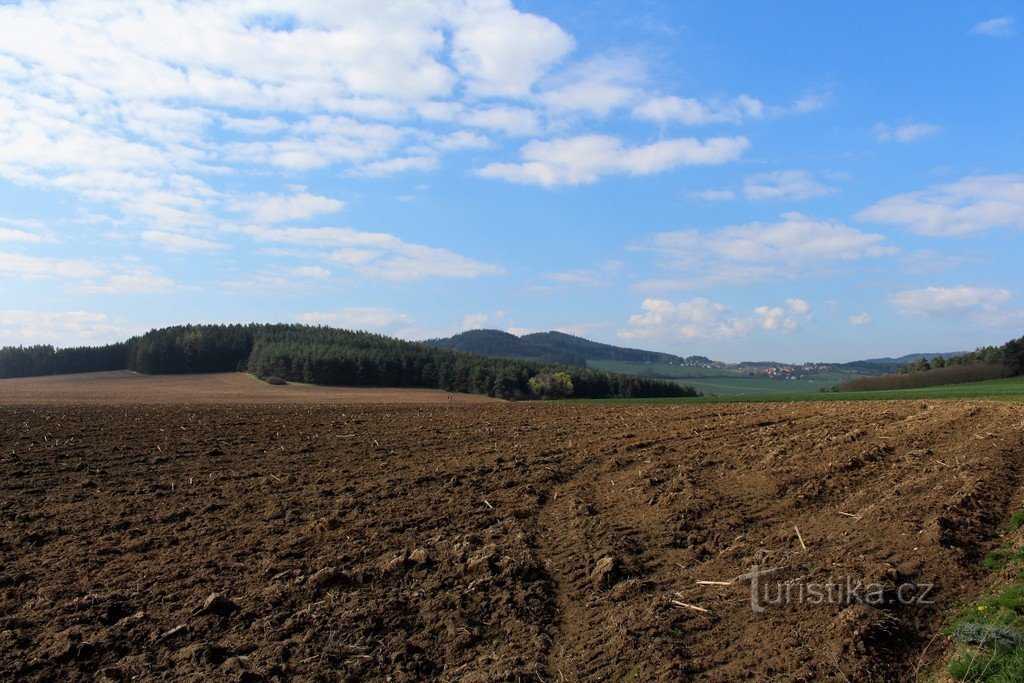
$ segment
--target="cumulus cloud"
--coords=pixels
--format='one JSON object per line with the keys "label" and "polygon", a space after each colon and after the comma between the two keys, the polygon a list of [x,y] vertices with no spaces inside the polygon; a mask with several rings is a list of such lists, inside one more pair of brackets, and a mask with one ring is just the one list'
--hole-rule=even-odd
{"label": "cumulus cloud", "polygon": [[669,277],[648,280],[637,285],[643,289],[686,289],[729,284],[740,284],[771,279],[792,279],[813,273],[833,262],[850,261],[865,258],[874,258],[896,254],[897,248],[886,246],[884,235],[863,232],[835,221],[814,219],[795,212],[786,212],[774,223],[756,222],[722,228],[708,232],[685,230],[657,234],[645,248],[657,253],[661,259],[660,267],[669,272]]}
{"label": "cumulus cloud", "polygon": [[[72,193],[87,201],[114,205],[129,221],[160,231],[216,225],[216,212],[234,200],[217,190],[217,179],[239,166],[267,167],[296,173],[338,164],[371,176],[436,167],[436,154],[412,152],[418,148],[440,151],[484,146],[480,137],[446,137],[424,126],[424,119],[481,127],[528,135],[540,130],[538,83],[575,48],[573,39],[549,19],[517,10],[509,0],[388,4],[304,2],[272,9],[245,0],[126,3],[60,3],[30,0],[0,5],[5,38],[0,47],[0,177],[17,184]],[[268,197],[267,220],[298,220],[304,211],[329,212],[338,207],[314,202],[308,196],[289,203]]]}
{"label": "cumulus cloud", "polygon": [[993,37],[1010,37],[1016,35],[1015,21],[1015,17],[1005,16],[979,22],[972,27],[969,33]]}
{"label": "cumulus cloud", "polygon": [[287,221],[308,219],[318,215],[335,213],[344,209],[345,203],[335,199],[305,192],[286,195],[273,195],[264,193],[247,197],[236,198],[228,201],[227,207],[230,211],[249,214],[253,220],[259,223],[277,223]]}
{"label": "cumulus cloud", "polygon": [[755,174],[747,177],[744,181],[744,194],[748,199],[757,200],[781,199],[790,200],[803,200],[832,194],[835,190],[816,181],[809,173],[799,170],[784,170],[774,172]]}
{"label": "cumulus cloud", "polygon": [[155,230],[144,230],[140,235],[143,241],[156,245],[171,253],[183,253],[195,251],[213,251],[226,249],[228,245],[186,234]]}
{"label": "cumulus cloud", "polygon": [[7,277],[14,277],[25,280],[31,280],[51,278],[72,279],[85,279],[103,277],[104,269],[101,264],[83,259],[68,259],[49,257],[38,257],[9,252],[0,252],[0,273]]}
{"label": "cumulus cloud", "polygon": [[437,167],[438,161],[434,155],[416,155],[414,156],[400,157],[364,164],[357,169],[357,173],[368,176],[387,176],[397,173],[408,171],[430,171]]}
{"label": "cumulus cloud", "polygon": [[900,125],[892,126],[883,123],[875,124],[874,130],[879,141],[886,142],[890,141],[903,142],[911,142],[926,137],[934,135],[942,131],[942,127],[934,124],[926,123],[909,123]]}
{"label": "cumulus cloud", "polygon": [[360,275],[377,279],[400,281],[410,281],[433,277],[470,278],[504,273],[501,268],[454,253],[449,250],[405,242],[392,234],[365,232],[345,227],[327,227],[319,228],[250,226],[237,229],[258,242],[317,248],[317,255],[340,267],[346,268]]}
{"label": "cumulus cloud", "polygon": [[30,244],[38,244],[52,240],[47,234],[41,221],[29,219],[13,219],[0,217],[0,242],[10,242]]}
{"label": "cumulus cloud", "polygon": [[612,284],[611,277],[622,269],[622,262],[610,259],[596,268],[585,268],[545,274],[542,278],[564,285],[590,287],[606,287]]}
{"label": "cumulus cloud", "polygon": [[461,328],[464,332],[468,330],[482,329],[488,326],[496,326],[502,323],[506,317],[506,311],[499,311],[492,313],[480,313],[468,314],[462,319]]}
{"label": "cumulus cloud", "polygon": [[730,189],[706,189],[708,190],[692,191],[687,193],[687,196],[693,199],[708,201],[722,201],[731,200],[736,198],[736,193]]}
{"label": "cumulus cloud", "polygon": [[664,123],[671,122],[694,126],[716,123],[739,123],[746,119],[764,117],[765,105],[759,100],[746,95],[741,95],[730,100],[712,100],[705,102],[692,98],[685,98],[674,96],[659,97],[650,99],[637,106],[633,113],[638,118]]}
{"label": "cumulus cloud", "polygon": [[462,4],[453,21],[455,30],[452,40],[452,59],[459,72],[466,77],[468,87],[475,95],[521,97],[529,93],[534,83],[552,66],[568,54],[575,47],[573,39],[554,23],[545,18],[515,11],[509,2],[498,0]]}
{"label": "cumulus cloud", "polygon": [[853,325],[859,326],[869,324],[871,321],[870,315],[867,313],[861,313],[863,314],[854,315],[849,317],[849,322]]}
{"label": "cumulus cloud", "polygon": [[28,281],[39,280],[60,280],[68,287],[79,293],[138,294],[170,291],[177,287],[173,281],[133,262],[101,262],[84,259],[68,259],[52,257],[40,257],[0,251],[0,275]]}
{"label": "cumulus cloud", "polygon": [[537,100],[548,109],[557,113],[581,112],[599,116],[606,116],[616,109],[627,106],[640,97],[642,85],[646,79],[645,68],[637,59],[600,56],[574,66],[547,85],[547,89],[537,96]]}
{"label": "cumulus cloud", "polygon": [[704,100],[674,96],[651,97],[638,104],[633,110],[634,117],[664,124],[673,123],[691,126],[699,126],[719,123],[738,124],[751,120],[814,112],[825,107],[829,99],[828,93],[810,93],[787,105],[767,105],[759,99],[743,93],[731,99],[715,98]]}
{"label": "cumulus cloud", "polygon": [[700,297],[677,303],[662,299],[647,298],[641,305],[642,312],[630,317],[627,328],[618,333],[622,339],[654,339],[688,341],[696,339],[727,339],[745,336],[759,329],[770,332],[793,332],[799,329],[800,320],[811,321],[810,307],[805,301],[798,299],[788,299],[783,306],[758,306],[748,315],[738,315],[725,305]]}
{"label": "cumulus cloud", "polygon": [[127,336],[131,331],[105,314],[77,310],[56,312],[17,310],[4,310],[0,320],[0,345],[57,344],[64,346],[89,343],[93,344],[107,342]]}
{"label": "cumulus cloud", "polygon": [[325,268],[317,266],[302,266],[289,269],[289,273],[299,277],[323,280],[330,278],[331,272]]}
{"label": "cumulus cloud", "polygon": [[906,193],[890,197],[859,212],[855,218],[863,221],[902,225],[919,234],[931,236],[952,236],[969,234],[995,228],[1024,228],[1024,176],[1017,174],[968,176],[956,182],[933,187],[923,191]]}
{"label": "cumulus cloud", "polygon": [[458,121],[465,125],[501,132],[514,136],[521,136],[530,135],[538,132],[540,128],[540,120],[536,112],[520,106],[507,106],[503,105],[486,107],[468,111],[458,116]]}
{"label": "cumulus cloud", "polygon": [[944,316],[961,317],[968,314],[993,313],[1013,298],[1010,290],[998,288],[976,287],[961,285],[949,287],[929,287],[898,292],[889,295],[888,300],[901,315],[909,316],[932,317]]}
{"label": "cumulus cloud", "polygon": [[650,175],[685,165],[719,164],[738,159],[749,146],[749,141],[744,137],[727,137],[711,138],[702,142],[694,138],[680,138],[661,141],[643,146],[629,147],[617,138],[601,135],[586,135],[549,141],[534,141],[524,146],[521,152],[523,163],[493,163],[478,170],[477,174],[483,177],[501,179],[516,183],[537,184],[547,187],[595,183],[603,176],[613,174]]}
{"label": "cumulus cloud", "polygon": [[456,132],[443,136],[436,142],[436,146],[440,149],[448,151],[455,151],[469,149],[486,149],[493,146],[493,142],[488,137],[469,131],[456,131]]}

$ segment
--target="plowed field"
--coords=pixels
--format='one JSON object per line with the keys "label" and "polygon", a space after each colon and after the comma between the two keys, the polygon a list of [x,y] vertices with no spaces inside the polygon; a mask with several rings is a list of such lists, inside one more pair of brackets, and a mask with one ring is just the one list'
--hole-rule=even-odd
{"label": "plowed field", "polygon": [[[909,679],[943,648],[943,610],[982,589],[979,558],[995,544],[998,529],[1021,503],[1024,407],[1014,404],[937,402],[607,406],[580,404],[288,405],[9,405],[0,407],[0,679],[128,679],[132,677],[203,680],[564,680]],[[773,587],[831,581],[884,586],[885,603],[794,600],[752,608],[748,571],[760,566]],[[934,584],[923,605],[895,599],[897,587]]]}

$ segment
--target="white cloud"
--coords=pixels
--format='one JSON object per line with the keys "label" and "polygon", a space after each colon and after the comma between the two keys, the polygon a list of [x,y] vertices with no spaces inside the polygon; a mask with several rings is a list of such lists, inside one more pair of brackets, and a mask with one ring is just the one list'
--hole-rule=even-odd
{"label": "white cloud", "polygon": [[574,40],[554,23],[545,18],[515,11],[509,2],[500,0],[484,0],[463,5],[459,14],[454,20],[455,32],[452,38],[452,58],[460,73],[466,75],[469,89],[477,95],[519,97],[529,93],[535,81],[551,67],[574,49]]}
{"label": "white cloud", "polygon": [[793,279],[819,271],[831,262],[881,257],[897,253],[895,248],[886,246],[884,235],[863,232],[834,221],[814,219],[795,212],[782,213],[777,223],[756,222],[722,228],[704,233],[692,229],[656,234],[648,248],[661,256],[663,269],[679,276],[648,280],[637,285],[642,289],[688,289],[730,284],[741,284],[770,279]]}
{"label": "white cloud", "polygon": [[765,113],[765,105],[759,100],[746,95],[741,95],[730,100],[713,100],[705,102],[692,98],[683,98],[675,96],[660,97],[649,99],[635,108],[633,114],[638,118],[664,123],[671,122],[694,126],[716,123],[739,123],[746,119],[762,118]]}
{"label": "white cloud", "polygon": [[493,142],[485,136],[468,131],[458,131],[441,137],[436,143],[437,148],[446,151],[455,151],[467,149],[486,149],[493,146]]}
{"label": "white cloud", "polygon": [[715,98],[703,100],[673,96],[652,97],[642,102],[633,109],[634,117],[663,124],[674,123],[693,126],[707,125],[717,123],[739,124],[749,120],[757,120],[765,118],[776,118],[793,114],[802,114],[817,111],[825,107],[830,99],[828,93],[810,93],[787,105],[767,105],[757,98],[745,94],[729,99]]}
{"label": "white cloud", "polygon": [[861,211],[855,216],[858,220],[881,223],[904,225],[915,233],[932,236],[955,236],[997,228],[1013,228],[1024,229],[1024,176],[1013,174],[966,177],[953,183],[932,187],[927,190],[893,196]]}
{"label": "white cloud", "polygon": [[[241,168],[257,174],[269,167],[295,173],[336,165],[378,176],[409,169],[430,170],[439,163],[433,151],[485,147],[485,139],[425,128],[423,121],[457,123],[463,112],[467,125],[527,135],[542,129],[536,84],[574,49],[573,39],[549,19],[517,10],[509,0],[418,2],[397,4],[304,2],[283,9],[248,0],[125,3],[45,2],[0,3],[4,39],[0,45],[0,177],[19,185],[73,193],[86,201],[112,205],[131,224],[161,232],[217,225],[216,213],[232,200],[215,190],[216,180]],[[298,208],[267,206],[266,211],[296,220]]]}
{"label": "white cloud", "polygon": [[942,130],[942,126],[926,123],[911,123],[894,126],[890,126],[883,123],[875,124],[874,130],[879,141],[885,142],[890,141],[894,141],[906,143],[937,134]]}
{"label": "white cloud", "polygon": [[276,117],[244,118],[238,118],[229,116],[225,116],[222,120],[222,126],[227,130],[231,130],[250,135],[266,135],[283,130],[288,126],[284,121]]}
{"label": "white cloud", "polygon": [[52,241],[46,236],[42,221],[28,219],[0,218],[0,242],[21,242],[36,245]]}
{"label": "white cloud", "polygon": [[414,320],[408,315],[389,308],[377,307],[347,307],[339,310],[322,312],[316,311],[299,314],[295,319],[299,322],[314,325],[325,325],[355,330],[361,330],[381,332],[394,332],[413,324]]}
{"label": "white cloud", "polygon": [[237,229],[257,241],[318,248],[317,255],[365,277],[384,280],[409,281],[432,277],[474,278],[485,275],[496,275],[504,272],[501,268],[454,253],[446,249],[408,243],[391,234],[364,232],[344,227],[305,228],[295,227],[271,228],[263,226],[250,226]]}
{"label": "white cloud", "polygon": [[736,195],[734,191],[730,189],[706,189],[708,190],[693,191],[689,192],[687,196],[691,198],[707,201],[723,201],[735,199]]}
{"label": "white cloud", "polygon": [[563,74],[538,96],[537,100],[555,113],[584,112],[599,116],[607,116],[615,109],[629,105],[641,95],[640,85],[646,80],[644,65],[632,58],[614,58],[601,56],[576,65]]}
{"label": "white cloud", "polygon": [[460,115],[458,119],[460,123],[475,127],[502,132],[514,136],[522,136],[534,134],[540,129],[540,121],[538,115],[532,110],[516,106],[492,106],[485,108],[473,110]]}
{"label": "white cloud", "polygon": [[301,266],[289,270],[289,273],[295,276],[321,280],[328,279],[331,277],[331,273],[328,269],[317,266]]}
{"label": "white cloud", "polygon": [[399,157],[365,164],[359,167],[358,174],[370,176],[385,176],[407,171],[429,171],[435,169],[438,165],[438,159],[433,156],[409,156],[407,157]]}
{"label": "white cloud", "polygon": [[128,272],[110,275],[98,281],[86,281],[76,285],[76,290],[88,293],[99,294],[141,294],[166,292],[175,289],[175,284],[171,279],[140,268]]}
{"label": "white cloud", "polygon": [[18,310],[4,310],[0,318],[0,343],[7,345],[46,344],[59,344],[63,346],[88,343],[102,343],[125,337],[130,331],[104,314],[81,311],[69,311],[53,312]]}
{"label": "white cloud", "polygon": [[1016,35],[1015,24],[1015,18],[1007,16],[982,21],[974,25],[970,31],[971,34],[983,35],[993,37],[1010,37]]}
{"label": "white cloud", "polygon": [[301,192],[290,195],[271,195],[266,193],[230,200],[226,205],[230,211],[249,214],[254,221],[261,223],[276,223],[294,220],[305,220],[318,215],[334,213],[342,210],[345,205],[342,201],[306,192]]}
{"label": "white cloud", "polygon": [[565,184],[574,185],[592,183],[609,174],[649,175],[685,165],[719,164],[738,159],[750,145],[745,137],[712,138],[702,142],[694,138],[680,138],[661,141],[644,146],[628,147],[614,137],[599,135],[587,135],[573,138],[531,142],[522,148],[523,163],[494,163],[476,171],[479,176],[527,184],[537,184],[547,187]]}
{"label": "white cloud", "polygon": [[226,244],[200,238],[185,234],[154,230],[145,230],[141,233],[141,237],[144,241],[157,245],[171,253],[184,253],[194,251],[214,251],[229,248]]}
{"label": "white cloud", "polygon": [[799,318],[803,318],[806,322],[811,322],[812,318],[809,305],[806,301],[799,299],[787,299],[785,305],[776,307],[760,306],[754,309],[755,317],[760,327],[767,331],[779,331],[792,332],[799,329]]}
{"label": "white cloud", "polygon": [[789,299],[784,306],[775,307],[765,306],[756,307],[750,315],[742,316],[734,314],[727,306],[700,297],[675,304],[668,300],[648,298],[642,304],[642,313],[630,316],[628,327],[618,333],[622,339],[655,339],[688,341],[696,339],[727,339],[746,336],[758,329],[770,332],[792,332],[799,329],[799,318],[810,321],[810,307],[805,301],[798,299]]}
{"label": "white cloud", "polygon": [[797,170],[784,170],[767,173],[755,174],[747,177],[744,181],[744,194],[748,199],[757,200],[779,199],[792,200],[802,200],[832,194],[834,190],[814,180],[808,172]]}
{"label": "white cloud", "polygon": [[888,300],[901,315],[913,317],[970,317],[984,316],[988,318],[997,312],[1013,298],[1009,290],[998,288],[976,287],[961,285],[950,287],[929,287],[898,292],[889,295]]}
{"label": "white cloud", "polygon": [[177,288],[173,281],[129,260],[127,264],[115,262],[103,263],[82,259],[66,259],[50,257],[37,257],[7,252],[0,252],[0,275],[17,278],[26,281],[49,279],[66,281],[66,285],[76,293],[139,294],[164,292]]}
{"label": "white cloud", "polygon": [[870,315],[866,313],[850,316],[849,319],[850,324],[859,326],[864,325],[870,324],[871,320]]}
{"label": "white cloud", "polygon": [[544,274],[542,278],[565,285],[591,287],[606,287],[612,284],[611,276],[620,271],[623,263],[610,259],[596,268],[587,268]]}
{"label": "white cloud", "polygon": [[801,114],[810,113],[824,109],[831,102],[831,95],[827,90],[819,92],[811,92],[796,100],[788,107],[778,108],[772,112],[776,115],[783,115],[787,113]]}
{"label": "white cloud", "polygon": [[103,277],[104,269],[101,265],[94,262],[82,259],[65,259],[49,257],[36,257],[8,252],[0,252],[0,273],[7,277],[14,277],[25,280],[56,278],[67,279],[82,279]]}
{"label": "white cloud", "polygon": [[495,327],[506,318],[506,311],[499,311],[492,313],[482,313],[468,314],[462,319],[461,328],[464,331],[468,330],[483,329],[490,324]]}

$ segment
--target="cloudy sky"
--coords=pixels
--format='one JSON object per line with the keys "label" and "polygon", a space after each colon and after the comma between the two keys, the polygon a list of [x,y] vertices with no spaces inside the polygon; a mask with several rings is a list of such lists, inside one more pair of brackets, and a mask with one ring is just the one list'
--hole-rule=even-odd
{"label": "cloudy sky", "polygon": [[1024,13],[1016,2],[940,3],[569,2],[317,0],[0,2],[0,344],[107,342],[157,326],[187,322],[294,321],[367,329],[417,339],[479,327],[526,331],[559,329],[609,342],[723,359],[834,360],[973,348],[1024,334],[1024,87]]}

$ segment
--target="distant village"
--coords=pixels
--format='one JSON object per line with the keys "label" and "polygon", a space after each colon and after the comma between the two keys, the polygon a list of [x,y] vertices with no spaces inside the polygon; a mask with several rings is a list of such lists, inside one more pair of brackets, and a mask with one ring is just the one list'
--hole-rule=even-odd
{"label": "distant village", "polygon": [[691,356],[668,364],[689,367],[697,367],[709,369],[737,369],[745,372],[751,377],[761,377],[770,379],[791,380],[803,379],[808,375],[829,372],[836,370],[831,364],[823,363],[785,364],[747,362],[736,364],[713,361],[703,356]]}
{"label": "distant village", "polygon": [[828,372],[832,368],[827,364],[806,363],[801,365],[786,365],[750,367],[745,368],[750,376],[758,376],[773,379],[803,379],[805,375],[816,373]]}

